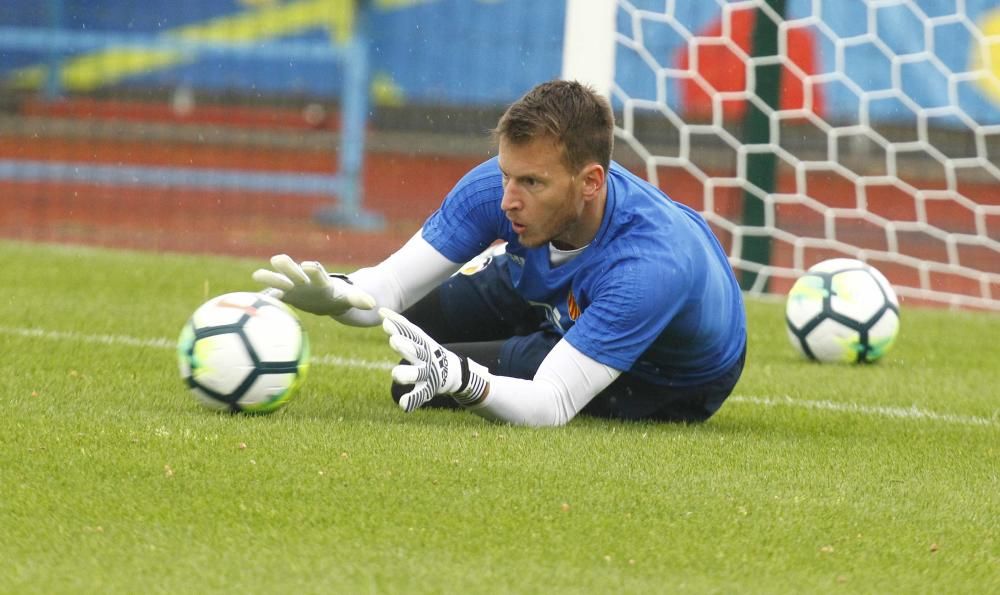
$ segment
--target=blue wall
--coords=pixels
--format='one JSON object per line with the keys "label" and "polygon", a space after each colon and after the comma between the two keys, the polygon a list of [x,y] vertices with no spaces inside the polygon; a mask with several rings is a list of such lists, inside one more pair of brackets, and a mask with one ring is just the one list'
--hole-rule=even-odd
{"label": "blue wall", "polygon": [[[817,74],[834,73],[838,64],[838,44],[842,49],[843,73],[822,86],[824,116],[846,123],[868,118],[874,121],[913,120],[917,109],[948,106],[950,97],[957,98],[959,109],[941,115],[949,122],[1000,123],[1000,84],[993,91],[974,81],[949,80],[950,72],[967,70],[977,45],[971,29],[979,27],[1000,35],[1000,6],[996,0],[965,0],[967,19],[949,19],[957,3],[949,0],[916,0],[910,4],[871,9],[861,0],[823,1],[819,15],[810,15],[815,6],[811,0],[788,0],[788,19],[822,18],[824,25],[806,27],[814,43]],[[557,77],[560,73],[565,3],[560,0],[384,0],[370,2],[371,64],[380,100],[412,103],[498,105],[511,101],[537,82]],[[226,18],[265,6],[286,5],[309,0],[174,0],[167,2],[112,0],[5,0],[0,6],[0,26],[47,26],[53,19],[53,7],[62,6],[59,26],[73,30],[162,34],[213,19]],[[181,84],[206,89],[330,96],[337,94],[341,78],[336,65],[329,62],[215,58],[166,66],[107,82],[107,86],[173,86]],[[640,23],[647,47],[663,69],[675,66],[687,34],[701,34],[719,21],[722,10],[715,1],[677,0],[674,25],[647,18]],[[617,83],[632,96],[655,98],[657,72],[632,52],[619,50]],[[0,77],[8,81],[19,68],[45,63],[45,56],[5,49],[0,57]],[[298,30],[288,38],[326,43],[331,35],[323,22]],[[888,90],[896,77],[907,97],[888,96],[866,104],[861,99],[862,92]],[[667,78],[667,101],[681,112],[685,107],[676,80]],[[624,11],[619,11],[618,29],[626,37],[637,33]],[[634,7],[662,10],[664,0],[631,0]],[[942,19],[929,29],[929,38],[917,13]],[[340,0],[328,0],[332,16]],[[892,56],[905,58],[894,68]],[[874,43],[873,31],[883,44]]]}

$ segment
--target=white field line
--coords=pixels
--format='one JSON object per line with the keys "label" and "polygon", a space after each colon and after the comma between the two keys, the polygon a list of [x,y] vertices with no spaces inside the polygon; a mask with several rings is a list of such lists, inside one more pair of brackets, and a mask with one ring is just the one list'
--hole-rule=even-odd
{"label": "white field line", "polygon": [[[123,335],[87,334],[69,331],[58,331],[0,326],[0,334],[6,335],[57,341],[78,342],[82,343],[142,347],[149,347],[161,349],[175,349],[178,341],[164,338],[146,339]],[[314,354],[311,360],[312,364],[379,370],[389,370],[396,364],[388,361],[382,362],[359,359]]]}
{"label": "white field line", "polygon": [[[796,399],[789,396],[779,397],[762,397],[742,395],[734,395],[729,398],[729,402],[767,407],[779,407],[783,406],[861,415],[866,416],[927,421],[976,426],[1000,427],[1000,416],[992,418],[936,412],[915,407],[870,406],[847,402],[823,401]],[[70,331],[55,331],[42,329],[0,326],[0,334],[5,335],[56,341],[78,342],[82,343],[172,349],[176,348],[176,340],[161,338],[144,339],[127,335],[87,334]],[[311,360],[313,364],[367,369],[384,371],[392,368],[396,362],[378,361],[314,354]]]}
{"label": "white field line", "polygon": [[1000,427],[1000,417],[991,418],[945,413],[940,413],[919,408],[914,405],[908,408],[887,406],[870,406],[847,402],[822,401],[795,399],[788,396],[776,398],[734,395],[727,399],[727,402],[743,403],[767,407],[786,406],[816,410],[821,410],[862,415],[867,416],[931,421],[976,426],[995,426]]}

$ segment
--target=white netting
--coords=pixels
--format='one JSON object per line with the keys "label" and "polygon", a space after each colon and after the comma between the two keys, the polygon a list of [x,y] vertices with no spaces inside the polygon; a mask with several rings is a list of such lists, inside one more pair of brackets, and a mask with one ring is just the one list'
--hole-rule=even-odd
{"label": "white netting", "polygon": [[[703,211],[729,251],[731,262],[749,284],[750,293],[785,292],[803,271],[820,260],[840,256],[868,261],[886,274],[903,300],[1000,311],[1000,19],[995,2],[914,0],[789,0],[782,17],[766,1],[661,0],[657,3],[618,0],[617,61],[612,96],[619,118],[618,136],[635,163],[671,196]],[[777,55],[754,58],[750,49],[759,8],[777,29]],[[780,65],[782,84],[779,107],[773,110],[757,93],[761,65]],[[766,114],[765,141],[748,143],[742,118],[751,105]],[[744,250],[745,238],[768,237],[767,263],[753,261]],[[746,197],[758,197],[763,203],[763,224],[744,224]],[[758,172],[760,155],[772,155],[776,166],[773,182]]]}

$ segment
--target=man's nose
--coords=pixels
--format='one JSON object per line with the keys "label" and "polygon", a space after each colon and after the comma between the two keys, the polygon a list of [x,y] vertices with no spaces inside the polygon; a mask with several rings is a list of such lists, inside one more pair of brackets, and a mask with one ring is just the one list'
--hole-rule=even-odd
{"label": "man's nose", "polygon": [[519,208],[521,203],[515,186],[513,180],[510,180],[504,187],[504,193],[501,202],[501,210],[506,211],[513,210]]}

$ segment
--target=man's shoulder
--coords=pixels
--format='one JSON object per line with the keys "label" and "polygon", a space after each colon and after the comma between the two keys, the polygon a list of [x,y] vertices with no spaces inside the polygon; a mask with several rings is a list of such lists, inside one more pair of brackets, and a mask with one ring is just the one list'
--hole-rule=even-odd
{"label": "man's shoulder", "polygon": [[665,193],[654,185],[625,167],[616,161],[611,161],[609,169],[610,174],[620,183],[625,185],[631,189],[641,190],[641,191],[655,194],[659,194],[666,198]]}
{"label": "man's shoulder", "polygon": [[483,162],[469,170],[453,187],[445,198],[441,208],[448,209],[474,209],[485,203],[498,202],[503,196],[503,186],[502,177],[495,157]]}
{"label": "man's shoulder", "polygon": [[488,189],[496,187],[502,188],[501,173],[499,167],[497,158],[493,157],[477,165],[468,171],[456,184],[455,189],[459,189],[470,188],[476,190]]}

